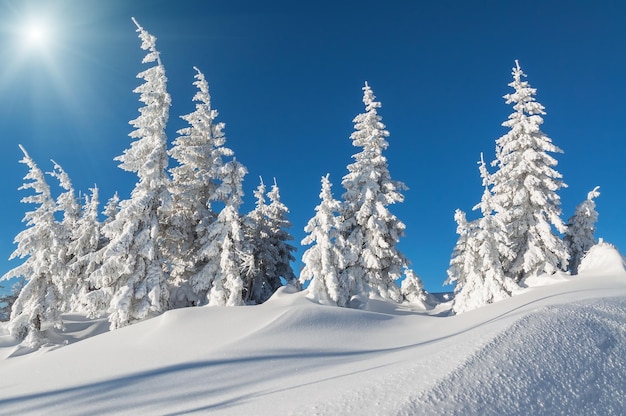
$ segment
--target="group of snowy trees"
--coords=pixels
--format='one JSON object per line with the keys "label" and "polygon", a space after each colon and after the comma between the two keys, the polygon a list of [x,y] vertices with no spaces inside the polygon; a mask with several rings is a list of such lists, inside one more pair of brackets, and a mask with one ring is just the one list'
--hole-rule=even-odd
{"label": "group of snowy trees", "polygon": [[[382,152],[389,146],[386,139],[389,135],[377,110],[382,105],[376,100],[368,83],[363,87],[365,111],[354,118],[355,130],[351,136],[353,145],[362,150],[353,156],[355,162],[350,164],[342,182],[345,191],[341,201],[334,200],[328,175],[322,178],[321,203],[315,208],[316,213],[304,229],[308,234],[301,244],[312,245],[303,255],[304,266],[299,279],[303,283],[311,280],[308,288],[309,296],[324,304],[357,307],[368,298],[375,296],[396,301],[407,299],[425,298],[426,294],[418,278],[408,267],[408,261],[398,249],[397,244],[406,226],[386,208],[405,199],[400,191],[407,189],[404,184],[391,179],[386,158]],[[396,282],[406,272],[405,283],[401,289]]]}
{"label": "group of snowy trees", "polygon": [[[24,218],[27,228],[16,236],[17,247],[11,258],[24,258],[23,263],[4,275],[0,280],[19,277],[27,283],[7,299],[4,309],[11,305],[9,333],[36,346],[46,326],[62,327],[61,313],[74,310],[90,317],[108,315],[112,330],[174,308],[201,305],[232,306],[263,303],[285,282],[307,286],[308,296],[321,304],[359,307],[371,297],[429,305],[431,298],[397,246],[406,226],[388,208],[403,201],[404,183],[392,180],[384,152],[389,134],[377,110],[381,107],[367,82],[363,88],[365,111],[355,117],[351,143],[359,149],[341,182],[344,189],[341,201],[334,198],[328,174],[321,179],[320,202],[305,229],[303,267],[297,278],[291,267],[295,247],[290,244],[288,209],[281,201],[276,180],[269,191],[262,181],[254,193],[256,205],[250,213],[240,214],[246,169],[225,145],[224,124],[217,122],[205,76],[195,67],[195,111],[182,117],[187,123],[169,149],[166,131],[171,100],[155,38],[135,22],[149,68],[137,75],[145,82],[135,89],[143,106],[133,121],[132,145],[116,158],[121,169],[137,174],[138,180],[128,199],[110,198],[100,217],[98,188],[94,186],[88,195],[77,196],[68,174],[55,161],[50,176],[56,179],[62,192],[55,199],[43,173],[23,147],[23,162],[29,169],[21,189],[34,192],[21,200],[36,206]],[[474,207],[482,216],[470,222],[461,210],[454,213],[459,237],[451,259],[447,283],[456,283],[454,309],[457,313],[510,296],[527,277],[569,269],[574,274],[585,252],[595,243],[593,235],[597,215],[593,199],[599,195],[596,187],[579,207],[567,225],[562,222],[558,192],[564,186],[551,153],[561,152],[540,129],[544,107],[533,99],[537,91],[521,78],[525,76],[518,64],[513,69],[513,92],[503,97],[515,110],[503,125],[511,130],[496,141],[495,173],[490,173],[481,155],[479,168],[484,190],[481,202]],[[177,163],[168,169],[170,157]],[[567,233],[562,240],[556,233]]]}
{"label": "group of snowy trees", "polygon": [[[262,303],[285,281],[298,283],[291,266],[295,249],[290,243],[288,209],[280,200],[279,189],[275,181],[268,193],[262,181],[255,193],[256,207],[244,216],[239,211],[243,196],[242,181],[247,172],[245,167],[234,158],[232,150],[225,147],[224,125],[215,121],[218,112],[212,108],[207,81],[196,68],[196,110],[182,118],[190,125],[179,131],[171,149],[167,149],[166,128],[171,100],[166,87],[167,79],[154,38],[135,21],[146,55],[143,62],[152,65],[137,76],[145,82],[135,90],[144,106],[140,108],[140,115],[130,123],[135,128],[129,135],[134,140],[117,160],[121,169],[135,173],[139,179],[129,198],[121,201],[115,194],[104,208],[104,220],[100,222],[98,188],[94,186],[89,195],[78,197],[67,174],[56,162],[49,175],[57,179],[62,192],[55,199],[43,173],[23,147],[23,162],[29,169],[22,190],[33,191],[22,202],[35,204],[34,210],[26,213],[24,220],[27,227],[15,237],[17,248],[10,258],[24,258],[24,262],[0,278],[25,277],[26,283],[12,303],[8,328],[11,334],[31,345],[37,345],[46,326],[62,327],[61,313],[76,310],[92,317],[108,314],[111,330],[160,313],[170,308],[197,305],[236,305]],[[178,163],[168,171],[169,157]]]}
{"label": "group of snowy trees", "polygon": [[[473,208],[480,211],[481,216],[473,221],[468,221],[464,212],[457,210],[455,217],[459,237],[451,258],[447,283],[456,283],[454,307],[456,314],[510,296],[528,277],[555,273],[569,269],[574,275],[582,257],[595,242],[594,234],[597,215],[593,199],[599,195],[597,188],[588,194],[588,199],[578,206],[573,217],[565,225],[561,219],[559,190],[565,186],[561,174],[554,169],[558,162],[551,154],[562,152],[540,128],[543,121],[544,107],[535,100],[536,90],[521,78],[526,76],[517,61],[512,73],[514,81],[509,84],[515,91],[504,96],[507,104],[512,104],[514,111],[502,125],[510,130],[496,141],[496,159],[491,163],[497,170],[490,174],[482,157],[478,165],[484,188],[481,202]],[[566,234],[562,240],[556,233]]]}

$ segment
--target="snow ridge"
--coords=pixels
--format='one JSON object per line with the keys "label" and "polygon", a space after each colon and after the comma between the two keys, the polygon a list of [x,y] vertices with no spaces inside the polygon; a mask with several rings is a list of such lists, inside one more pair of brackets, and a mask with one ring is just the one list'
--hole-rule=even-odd
{"label": "snow ridge", "polygon": [[431,389],[420,396],[402,410],[399,414],[496,415],[506,414],[511,415],[541,414],[560,415],[599,415],[624,414],[626,407],[624,388],[626,384],[626,325],[623,318],[626,314],[626,299],[622,297],[591,300],[570,304],[549,306],[520,319]]}

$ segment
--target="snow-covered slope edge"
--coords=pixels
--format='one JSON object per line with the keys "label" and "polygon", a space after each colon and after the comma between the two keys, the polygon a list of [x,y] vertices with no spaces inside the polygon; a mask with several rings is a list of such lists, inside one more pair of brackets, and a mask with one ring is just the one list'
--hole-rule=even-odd
{"label": "snow-covered slope edge", "polygon": [[626,297],[594,299],[567,304],[547,306],[520,319],[429,390],[422,393],[403,408],[400,414],[493,415],[536,415],[540,414],[559,415],[626,415]]}
{"label": "snow-covered slope edge", "polygon": [[[16,350],[4,335],[0,339],[0,414],[171,414],[176,413],[247,414],[440,414],[445,413],[482,414],[517,413],[530,408],[536,413],[590,414],[623,410],[625,362],[626,273],[613,265],[606,247],[603,268],[588,269],[579,276],[557,284],[532,288],[513,298],[457,316],[440,317],[374,301],[368,311],[321,306],[312,303],[301,293],[278,292],[268,303],[254,307],[230,308],[202,308],[175,310],[148,321],[51,350],[5,358]],[[85,337],[94,328],[79,327]]]}

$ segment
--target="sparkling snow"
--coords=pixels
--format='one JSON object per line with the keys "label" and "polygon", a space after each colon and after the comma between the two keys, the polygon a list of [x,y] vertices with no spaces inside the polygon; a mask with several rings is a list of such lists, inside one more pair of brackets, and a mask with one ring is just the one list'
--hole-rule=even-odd
{"label": "sparkling snow", "polygon": [[65,315],[66,332],[47,334],[52,343],[34,352],[19,348],[0,325],[0,415],[33,414],[62,415],[93,414],[174,414],[189,413],[277,415],[288,414],[306,415],[525,414],[626,414],[626,276],[622,258],[610,245],[597,246],[581,265],[581,276],[551,279],[552,285],[534,286],[509,299],[456,316],[446,316],[450,305],[441,305],[430,311],[373,300],[362,310],[316,305],[301,294],[284,287],[263,305],[244,307],[205,307],[174,310],[147,321],[108,333],[106,320],[90,321],[76,315]]}

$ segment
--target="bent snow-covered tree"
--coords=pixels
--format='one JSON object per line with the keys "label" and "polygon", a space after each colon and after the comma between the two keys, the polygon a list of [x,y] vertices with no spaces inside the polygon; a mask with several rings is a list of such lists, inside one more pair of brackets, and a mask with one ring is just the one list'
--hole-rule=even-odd
{"label": "bent snow-covered tree", "polygon": [[596,245],[595,234],[596,224],[598,216],[594,199],[600,196],[599,187],[595,187],[592,191],[588,193],[587,199],[585,200],[576,207],[574,215],[569,219],[567,232],[564,240],[569,250],[570,256],[570,270],[572,274],[577,274],[580,263],[582,259],[592,246]]}
{"label": "bent snow-covered tree", "polygon": [[44,174],[22,146],[19,146],[25,156],[20,162],[28,166],[29,171],[24,178],[25,182],[19,190],[33,190],[35,194],[22,198],[21,202],[37,205],[34,210],[26,213],[23,221],[29,227],[17,234],[14,241],[18,246],[9,258],[25,258],[23,263],[6,273],[0,280],[21,277],[27,281],[13,305],[7,329],[13,337],[23,340],[28,346],[37,347],[42,342],[42,329],[50,325],[60,329],[63,325],[61,318],[62,299],[60,291],[63,264],[55,252],[59,246],[58,235],[58,226],[54,214],[57,208]]}
{"label": "bent snow-covered tree", "polygon": [[130,122],[135,129],[129,136],[136,140],[116,160],[120,162],[120,169],[137,173],[138,181],[129,199],[122,202],[115,218],[105,226],[104,232],[111,237],[111,241],[102,251],[102,265],[92,276],[93,283],[103,290],[110,290],[112,297],[109,310],[109,319],[112,330],[162,312],[167,309],[169,296],[163,258],[158,241],[160,236],[159,223],[159,209],[167,203],[168,195],[167,191],[168,179],[166,172],[168,158],[166,149],[167,143],[165,130],[171,101],[166,89],[167,78],[157,50],[155,46],[156,38],[148,33],[133,19],[137,26],[143,49],[149,51],[142,62],[155,64],[137,75],[146,82],[134,90],[140,95],[139,100],[146,105],[140,109],[140,116]]}
{"label": "bent snow-covered tree", "polygon": [[348,174],[343,177],[342,184],[345,190],[341,212],[343,219],[340,245],[346,265],[341,278],[349,282],[349,294],[366,297],[376,296],[397,301],[402,299],[399,288],[394,281],[400,277],[408,262],[397,246],[399,239],[404,233],[405,225],[386,208],[391,204],[402,202],[404,198],[401,191],[407,188],[403,183],[391,179],[386,158],[382,152],[389,146],[386,138],[390,135],[377,112],[381,105],[377,100],[367,82],[363,88],[365,111],[354,118],[355,130],[351,136],[352,144],[362,150],[353,156],[354,162],[348,166]]}
{"label": "bent snow-covered tree", "polygon": [[333,198],[329,175],[322,177],[320,197],[321,202],[315,209],[315,216],[309,220],[304,230],[308,235],[302,240],[301,245],[313,245],[303,253],[302,261],[304,266],[300,274],[300,282],[303,284],[310,281],[307,291],[307,296],[323,304],[333,304],[339,306],[347,306],[350,296],[348,283],[340,280],[340,277],[346,277],[339,272],[344,268],[344,263],[336,243],[338,236],[340,203]]}
{"label": "bent snow-covered tree", "polygon": [[[202,72],[194,67],[196,72],[194,84],[198,90],[192,100],[196,102],[195,111],[182,117],[190,125],[178,131],[179,137],[173,142],[173,146],[169,153],[178,163],[171,171],[172,179],[170,187],[173,202],[165,211],[164,248],[171,269],[173,302],[175,306],[186,306],[204,301],[194,297],[189,288],[189,279],[199,274],[200,269],[207,268],[206,259],[199,254],[206,239],[212,224],[218,216],[211,204],[217,202],[224,204],[229,196],[220,192],[223,179],[224,157],[233,156],[233,151],[225,146],[226,138],[223,132],[224,123],[216,122],[218,112],[212,108],[208,84]],[[238,167],[245,169],[240,163]]]}
{"label": "bent snow-covered tree", "polygon": [[553,232],[565,233],[566,227],[561,220],[560,198],[557,191],[566,186],[561,180],[562,175],[554,169],[558,161],[549,153],[563,153],[540,128],[543,121],[544,107],[534,99],[537,90],[521,79],[526,76],[516,60],[516,65],[513,69],[513,81],[509,85],[514,89],[513,93],[504,96],[507,104],[513,104],[514,111],[503,125],[511,130],[496,141],[496,159],[492,164],[498,168],[492,179],[493,202],[498,220],[504,226],[508,239],[509,254],[500,252],[505,274],[518,282],[529,276],[555,272],[567,268],[568,254],[564,242]]}

